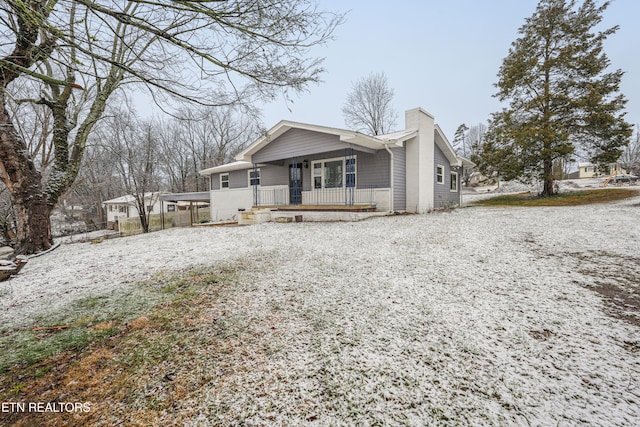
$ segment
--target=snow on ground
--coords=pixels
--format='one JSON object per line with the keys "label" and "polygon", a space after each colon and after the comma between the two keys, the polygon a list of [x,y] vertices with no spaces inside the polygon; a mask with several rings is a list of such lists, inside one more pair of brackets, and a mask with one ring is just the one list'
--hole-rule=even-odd
{"label": "snow on ground", "polygon": [[[512,194],[526,192],[537,194],[542,192],[543,187],[541,182],[529,184],[522,183],[517,181],[510,181],[506,182],[501,182],[499,186],[495,185],[489,186],[463,188],[462,193],[462,199],[463,203],[471,203],[475,201],[493,197],[499,194]],[[606,178],[589,178],[562,180],[555,181],[560,192],[572,191],[586,189],[600,189]]]}
{"label": "snow on ground", "polygon": [[[65,244],[48,255],[32,259],[20,275],[0,285],[0,322],[6,328],[27,326],[40,312],[63,308],[79,297],[126,290],[129,283],[150,277],[154,272],[225,261],[242,260],[241,280],[244,285],[227,304],[226,316],[246,319],[272,355],[249,373],[244,368],[225,373],[225,386],[213,383],[191,395],[174,414],[195,413],[200,425],[237,423],[287,425],[314,423],[318,425],[422,425],[429,424],[508,425],[640,425],[640,332],[636,326],[609,315],[606,303],[591,289],[602,281],[635,276],[640,273],[640,197],[614,204],[555,208],[466,208],[447,213],[380,218],[354,223],[270,223],[246,227],[204,227],[171,230],[89,244]],[[276,325],[258,321],[267,317],[278,320]],[[233,416],[215,409],[231,407]],[[599,277],[605,265],[607,278]]]}

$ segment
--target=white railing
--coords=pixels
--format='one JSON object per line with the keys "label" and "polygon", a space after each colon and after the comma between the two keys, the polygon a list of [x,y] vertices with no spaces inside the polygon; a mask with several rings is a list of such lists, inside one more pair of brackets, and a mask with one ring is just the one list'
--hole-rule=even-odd
{"label": "white railing", "polygon": [[[301,192],[302,198],[302,205],[320,206],[325,205],[351,206],[356,205],[376,205],[375,195],[376,187],[342,187],[340,188],[327,188],[323,189],[307,188],[303,188]],[[277,187],[257,188],[254,192],[254,206],[281,206],[290,204],[290,190],[288,186],[279,186]]]}

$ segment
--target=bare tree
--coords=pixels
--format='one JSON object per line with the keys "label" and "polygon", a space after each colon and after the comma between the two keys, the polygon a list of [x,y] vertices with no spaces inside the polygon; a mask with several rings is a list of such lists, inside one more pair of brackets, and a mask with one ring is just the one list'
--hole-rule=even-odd
{"label": "bare tree", "polygon": [[191,107],[179,111],[174,119],[162,123],[157,127],[162,130],[158,136],[161,148],[161,167],[167,178],[171,190],[180,192],[189,191],[201,191],[207,189],[207,184],[199,174],[200,170],[227,162],[244,147],[257,138],[262,128],[259,114],[255,109],[238,105],[215,107]]}
{"label": "bare tree", "polygon": [[104,141],[115,161],[115,168],[125,195],[133,196],[133,204],[139,216],[142,228],[145,233],[149,231],[149,215],[158,198],[161,181],[158,164],[159,156],[158,142],[156,134],[157,126],[151,121],[141,121],[132,113],[130,108],[125,111],[120,111],[109,118],[109,135],[105,135]]}
{"label": "bare tree", "polygon": [[[154,1],[97,2],[88,0],[17,1],[0,0],[0,147],[0,177],[12,196],[17,219],[16,248],[21,253],[33,253],[52,246],[50,213],[63,193],[67,191],[77,177],[89,135],[104,113],[110,97],[125,85],[133,83],[148,89],[157,103],[176,98],[210,105],[226,105],[258,98],[271,99],[290,90],[299,91],[320,79],[321,59],[307,58],[311,47],[329,40],[334,29],[342,20],[341,16],[320,12],[311,1],[299,0],[235,2],[219,1]],[[14,100],[49,110],[52,133],[53,157],[50,173],[45,175],[32,157],[16,122],[22,118],[12,116],[8,106]],[[18,93],[28,80],[35,84],[30,94]]]}
{"label": "bare tree", "polygon": [[479,123],[471,127],[466,134],[464,142],[465,146],[465,153],[470,157],[478,154],[485,139],[485,135],[487,131],[487,126],[483,123]]}
{"label": "bare tree", "polygon": [[629,143],[624,149],[621,157],[619,162],[624,169],[631,173],[635,175],[640,175],[640,125],[636,125],[634,133],[630,139]]}
{"label": "bare tree", "polygon": [[196,191],[196,186],[197,177],[193,167],[193,147],[196,143],[190,140],[184,132],[180,121],[176,120],[169,121],[161,121],[160,126],[161,130],[158,134],[158,138],[160,162],[159,167],[163,174],[168,185],[169,190],[173,192],[183,192]]}
{"label": "bare tree", "polygon": [[88,212],[87,217],[88,225],[92,224],[97,228],[105,228],[107,219],[102,206],[103,202],[126,194],[126,190],[120,179],[118,171],[118,157],[106,142],[112,137],[112,132],[105,128],[109,123],[109,119],[100,122],[95,131],[89,139],[80,172],[71,190]]}
{"label": "bare tree", "polygon": [[[487,128],[486,124],[480,123],[469,128],[465,124],[461,124],[457,129],[454,137],[453,144],[457,154],[467,158],[479,155]],[[472,174],[478,170],[475,168],[465,168],[463,173],[462,180],[468,186]]]}
{"label": "bare tree", "polygon": [[387,76],[383,73],[373,73],[368,76],[361,79],[352,85],[351,91],[348,95],[342,110],[346,126],[352,129],[368,133],[372,135],[377,135],[389,133],[396,124],[397,114],[392,107],[391,103],[394,95],[393,89],[389,87]]}

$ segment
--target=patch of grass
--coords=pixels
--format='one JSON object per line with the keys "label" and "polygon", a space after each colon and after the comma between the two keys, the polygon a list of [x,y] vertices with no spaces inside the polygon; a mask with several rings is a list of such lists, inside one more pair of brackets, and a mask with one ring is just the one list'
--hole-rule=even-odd
{"label": "patch of grass", "polygon": [[32,367],[37,370],[36,364],[67,351],[80,352],[91,344],[101,342],[126,330],[128,322],[152,311],[160,305],[173,301],[188,301],[197,295],[201,287],[220,282],[226,271],[201,269],[171,274],[159,273],[152,280],[133,284],[129,287],[105,295],[91,296],[75,300],[63,309],[36,317],[31,327],[12,331],[5,331],[0,337],[0,376],[12,368],[24,369]]}
{"label": "patch of grass", "polygon": [[572,206],[585,205],[599,203],[607,203],[622,200],[640,195],[640,191],[633,189],[598,189],[594,190],[587,190],[562,193],[549,197],[542,197],[528,192],[524,193],[497,196],[492,198],[475,202],[476,205],[491,206],[535,207],[544,206]]}
{"label": "patch of grass", "polygon": [[29,366],[34,365],[45,359],[59,354],[64,351],[76,351],[86,347],[90,343],[116,334],[119,330],[112,328],[98,331],[81,327],[75,327],[48,334],[39,334],[33,331],[22,331],[3,340],[2,347],[7,349],[0,359],[0,372],[4,372],[12,366]]}
{"label": "patch of grass", "polygon": [[[216,364],[211,362],[217,352],[227,346],[227,351],[245,350],[246,340],[224,338],[228,335],[227,327],[235,331],[237,324],[245,325],[246,321],[239,322],[232,315],[227,323],[226,313],[212,325],[206,309],[212,305],[219,304],[227,289],[237,283],[237,266],[226,265],[186,271],[170,276],[166,275],[154,282],[153,286],[159,292],[173,292],[140,315],[124,324],[117,325],[118,334],[106,340],[90,335],[83,348],[69,347],[70,352],[57,350],[49,352],[52,356],[30,366],[13,365],[7,372],[0,372],[0,400],[29,401],[54,401],[61,391],[81,402],[92,402],[91,412],[80,414],[84,425],[92,425],[99,421],[104,425],[116,425],[125,421],[127,425],[155,425],[162,412],[176,409],[187,396],[221,375]],[[0,425],[44,426],[76,425],[72,414],[58,413],[38,418],[38,414],[0,414]],[[126,406],[128,414],[124,417],[112,408]],[[103,322],[90,328],[101,330],[109,322]],[[63,331],[55,333],[62,338]]]}

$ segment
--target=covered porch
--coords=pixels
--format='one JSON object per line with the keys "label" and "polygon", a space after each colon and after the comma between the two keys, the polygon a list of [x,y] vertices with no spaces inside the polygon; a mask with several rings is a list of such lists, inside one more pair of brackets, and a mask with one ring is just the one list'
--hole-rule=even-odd
{"label": "covered porch", "polygon": [[368,212],[375,211],[379,204],[386,205],[381,199],[388,196],[388,188],[380,188],[373,186],[326,188],[300,187],[288,185],[279,185],[281,186],[262,187],[255,186],[252,190],[253,208],[270,208],[282,211],[355,211]]}

